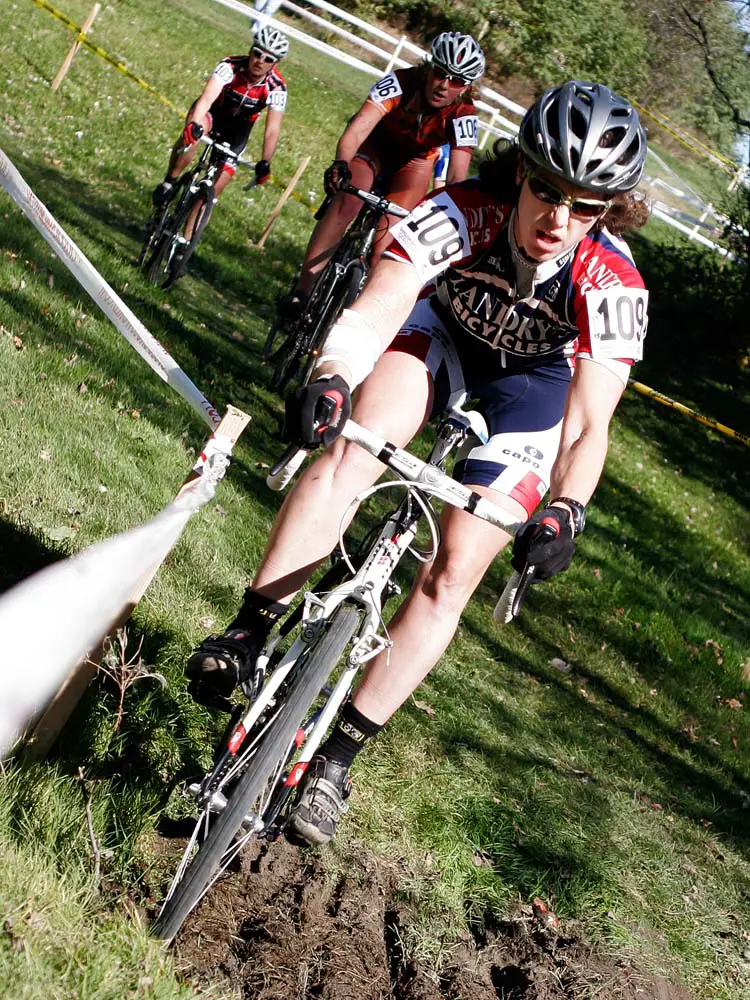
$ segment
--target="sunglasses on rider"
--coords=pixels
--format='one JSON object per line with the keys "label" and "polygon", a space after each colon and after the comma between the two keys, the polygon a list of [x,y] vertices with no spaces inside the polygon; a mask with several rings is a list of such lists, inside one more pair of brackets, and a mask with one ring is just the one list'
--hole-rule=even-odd
{"label": "sunglasses on rider", "polygon": [[432,71],[436,79],[440,81],[446,80],[450,83],[456,86],[466,86],[470,81],[459,75],[452,74],[441,67],[433,63],[431,66]]}
{"label": "sunglasses on rider", "polygon": [[253,57],[262,61],[267,64],[272,64],[277,61],[275,57],[271,55],[256,47],[252,47],[252,53]]}
{"label": "sunglasses on rider", "polygon": [[556,207],[563,205],[568,207],[570,215],[584,221],[592,221],[603,215],[611,206],[612,202],[595,199],[590,199],[567,196],[559,189],[532,170],[526,170],[526,177],[531,192],[537,199],[545,204]]}

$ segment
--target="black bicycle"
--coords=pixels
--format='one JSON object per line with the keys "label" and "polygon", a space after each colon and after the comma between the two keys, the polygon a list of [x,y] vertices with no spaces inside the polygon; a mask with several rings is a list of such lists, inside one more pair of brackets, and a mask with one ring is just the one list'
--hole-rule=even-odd
{"label": "black bicycle", "polygon": [[347,184],[340,189],[363,200],[363,207],[346,232],[333,256],[318,278],[305,308],[300,317],[289,323],[278,317],[269,331],[263,351],[263,357],[273,363],[272,385],[281,395],[299,374],[301,386],[308,382],[320,349],[329,330],[343,309],[351,305],[364,285],[368,272],[372,248],[380,227],[388,215],[406,217],[409,211],[379,195]]}
{"label": "black bicycle", "polygon": [[[196,804],[198,817],[153,930],[156,936],[171,941],[193,909],[252,838],[275,840],[283,831],[301,779],[351,689],[360,666],[392,645],[382,614],[386,598],[400,589],[391,576],[407,551],[423,562],[434,558],[439,542],[439,528],[429,500],[433,496],[514,533],[520,526],[509,513],[448,476],[443,468],[449,454],[473,434],[485,443],[488,433],[482,415],[462,409],[466,397],[455,400],[442,421],[429,461],[425,462],[349,420],[341,434],[385,462],[399,478],[376,484],[353,501],[352,507],[377,491],[396,488],[403,497],[351,554],[346,551],[342,534],[349,517],[343,516],[338,557],[318,584],[274,632],[258,658],[253,680],[243,685],[246,699],[236,707],[215,754],[213,767],[186,790]],[[514,571],[498,606],[505,621],[521,603],[514,599],[521,577]],[[427,521],[430,542],[425,552],[415,546],[418,524]],[[289,645],[283,641],[296,628],[297,636]]]}
{"label": "black bicycle", "polygon": [[208,136],[203,136],[200,141],[204,146],[198,159],[177,180],[173,197],[167,205],[156,208],[147,223],[144,242],[137,261],[137,267],[143,267],[150,282],[167,289],[186,273],[188,263],[204,232],[216,200],[215,183],[224,163],[254,167],[253,163],[240,157],[226,144],[217,142]]}

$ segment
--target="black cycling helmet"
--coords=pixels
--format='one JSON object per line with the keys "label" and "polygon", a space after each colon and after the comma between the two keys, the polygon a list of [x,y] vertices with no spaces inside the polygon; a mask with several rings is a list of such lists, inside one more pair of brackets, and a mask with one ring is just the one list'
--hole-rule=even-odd
{"label": "black cycling helmet", "polygon": [[637,185],[643,172],[647,148],[646,135],[635,109],[627,100],[603,85],[574,80],[546,91],[525,113],[519,129],[519,145],[524,156],[536,165],[574,184],[608,196],[629,191]]}

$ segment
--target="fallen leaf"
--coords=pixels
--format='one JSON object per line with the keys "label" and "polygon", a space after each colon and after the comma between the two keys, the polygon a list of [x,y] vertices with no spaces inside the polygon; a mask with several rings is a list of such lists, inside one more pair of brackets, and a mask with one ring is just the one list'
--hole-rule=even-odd
{"label": "fallen leaf", "polygon": [[743,703],[739,700],[735,698],[728,698],[726,699],[720,699],[720,703],[733,710],[741,710],[743,707]]}
{"label": "fallen leaf", "polygon": [[139,419],[141,415],[140,410],[136,409],[133,409],[130,413],[131,418],[135,419]]}
{"label": "fallen leaf", "polygon": [[476,851],[473,855],[473,862],[476,867],[492,867],[492,861],[487,855],[480,851]]}
{"label": "fallen leaf", "polygon": [[56,541],[60,541],[74,537],[75,533],[74,528],[66,525],[62,525],[46,530],[45,533],[49,539]]}
{"label": "fallen leaf", "polygon": [[572,668],[571,664],[560,658],[556,657],[549,661],[552,667],[562,673],[567,674],[571,672]]}
{"label": "fallen leaf", "polygon": [[413,697],[413,703],[416,708],[421,711],[428,715],[428,717],[433,718],[436,716],[436,710],[426,702],[418,700]]}

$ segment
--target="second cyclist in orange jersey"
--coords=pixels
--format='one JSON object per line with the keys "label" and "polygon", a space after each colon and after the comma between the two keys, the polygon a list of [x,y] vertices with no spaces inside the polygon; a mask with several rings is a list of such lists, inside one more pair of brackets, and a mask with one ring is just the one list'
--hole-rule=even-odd
{"label": "second cyclist in orange jersey", "polygon": [[[380,177],[385,196],[405,208],[412,209],[428,192],[435,162],[444,143],[451,147],[447,183],[463,181],[468,173],[472,153],[477,145],[477,113],[471,96],[472,86],[484,73],[485,59],[481,48],[470,35],[444,31],[432,41],[430,60],[421,66],[393,71],[374,84],[360,111],[352,118],[338,143],[334,160],[323,176],[326,193],[335,196],[311,235],[296,290],[281,308],[291,318],[302,310],[316,279],[335,250],[345,230],[361,208],[361,201],[338,191],[347,182],[369,191]],[[392,219],[388,221],[375,243],[374,258],[380,256]]]}

